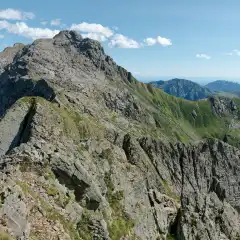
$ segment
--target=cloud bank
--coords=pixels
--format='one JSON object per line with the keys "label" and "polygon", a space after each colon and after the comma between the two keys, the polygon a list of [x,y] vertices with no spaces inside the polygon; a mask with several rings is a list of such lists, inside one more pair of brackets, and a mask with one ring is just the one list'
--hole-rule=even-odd
{"label": "cloud bank", "polygon": [[141,44],[136,41],[125,36],[121,34],[117,34],[110,40],[109,45],[109,47],[127,48],[140,48],[141,46]]}
{"label": "cloud bank", "polygon": [[236,49],[233,50],[225,55],[234,56],[235,55],[236,56],[240,56],[240,51]]}
{"label": "cloud bank", "polygon": [[32,19],[36,16],[33,13],[29,12],[23,12],[19,10],[8,8],[9,9],[1,10],[0,11],[0,19],[11,20],[25,20]]}
{"label": "cloud bank", "polygon": [[59,30],[53,30],[46,28],[33,28],[29,27],[26,23],[22,22],[10,23],[9,22],[4,20],[5,21],[0,21],[0,30],[5,30],[9,33],[15,34],[21,36],[35,40],[35,39],[42,38],[51,38],[55,36],[55,35],[59,33]]}
{"label": "cloud bank", "polygon": [[206,59],[207,60],[211,59],[211,56],[204,54],[196,54],[196,58]]}
{"label": "cloud bank", "polygon": [[[84,38],[90,38],[102,42],[107,42],[109,47],[114,48],[124,48],[133,49],[142,48],[146,46],[160,45],[164,47],[172,45],[172,43],[170,39],[159,36],[155,38],[147,38],[142,41],[138,41],[128,37],[123,34],[116,32],[120,30],[116,27],[111,28],[97,23],[92,23],[82,22],[78,24],[74,23],[69,27],[62,23],[60,18],[54,19],[50,21],[43,20],[43,19],[39,22],[43,27],[31,27],[24,21],[33,19],[36,16],[30,12],[25,12],[15,9],[9,8],[7,9],[0,10],[0,31],[2,30],[7,32],[11,34],[15,34],[26,38],[34,40],[40,38],[51,38],[59,33],[60,29],[65,28],[79,32]],[[57,27],[59,29],[53,29],[44,27],[48,24],[53,27]],[[0,32],[0,39],[2,35]],[[17,22],[12,22],[15,20]]]}
{"label": "cloud bank", "polygon": [[158,44],[164,47],[170,46],[172,45],[172,41],[170,39],[159,36],[155,38],[148,38],[144,39],[144,43],[148,46],[152,46]]}

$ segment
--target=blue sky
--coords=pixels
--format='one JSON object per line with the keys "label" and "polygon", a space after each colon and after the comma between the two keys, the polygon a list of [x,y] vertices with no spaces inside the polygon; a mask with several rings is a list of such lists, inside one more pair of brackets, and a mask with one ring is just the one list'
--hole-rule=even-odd
{"label": "blue sky", "polygon": [[66,1],[46,0],[39,1],[21,0],[11,0],[1,2],[0,9],[0,49],[17,42],[30,43],[37,37],[50,37],[62,29],[75,29],[87,36],[101,40],[106,52],[113,57],[116,62],[135,74],[139,80],[167,79],[173,77],[183,77],[202,82],[215,79],[240,80],[240,36],[239,32],[240,20],[240,2],[236,0],[213,0],[209,1],[177,0],[166,1],[158,0],[127,0],[118,1],[102,0],[70,0]]}

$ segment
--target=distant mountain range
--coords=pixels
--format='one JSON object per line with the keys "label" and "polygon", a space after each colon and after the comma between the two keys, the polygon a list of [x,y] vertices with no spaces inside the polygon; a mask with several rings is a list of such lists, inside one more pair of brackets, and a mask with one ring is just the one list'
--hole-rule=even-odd
{"label": "distant mountain range", "polygon": [[240,84],[233,82],[222,80],[218,80],[213,82],[212,82],[206,85],[207,88],[214,92],[222,92],[235,93],[240,92]]}
{"label": "distant mountain range", "polygon": [[189,100],[196,100],[203,99],[207,98],[212,95],[218,95],[230,97],[235,97],[240,96],[240,84],[233,82],[222,80],[218,80],[210,83],[205,86],[202,86],[192,81],[184,79],[180,79],[176,78],[171,80],[165,81],[162,80],[150,82],[152,85],[163,90],[165,92],[171,95]]}
{"label": "distant mountain range", "polygon": [[208,96],[212,94],[212,93],[209,89],[189,80],[176,78],[168,81],[162,81],[162,80],[154,82],[149,82],[155,87],[163,89],[165,92],[174,96],[179,97],[190,100],[195,100],[207,98]]}

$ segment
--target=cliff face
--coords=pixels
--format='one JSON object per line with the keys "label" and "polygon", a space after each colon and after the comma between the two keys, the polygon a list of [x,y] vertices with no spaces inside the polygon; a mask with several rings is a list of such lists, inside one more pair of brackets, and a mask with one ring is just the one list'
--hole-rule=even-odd
{"label": "cliff face", "polygon": [[[15,239],[180,239],[240,239],[240,190],[240,152],[238,148],[221,141],[234,120],[237,130],[239,105],[234,101],[234,111],[230,111],[227,103],[220,116],[216,110],[218,101],[189,102],[181,101],[167,95],[158,90],[139,83],[124,69],[116,65],[111,58],[105,55],[104,51],[98,42],[88,39],[83,39],[76,32],[63,31],[53,39],[36,41],[32,44],[23,48],[0,76],[0,110],[2,118],[0,122],[0,165],[1,169],[0,186],[0,236],[6,232]],[[213,123],[219,129],[216,135]],[[240,136],[236,136],[235,145]]]}

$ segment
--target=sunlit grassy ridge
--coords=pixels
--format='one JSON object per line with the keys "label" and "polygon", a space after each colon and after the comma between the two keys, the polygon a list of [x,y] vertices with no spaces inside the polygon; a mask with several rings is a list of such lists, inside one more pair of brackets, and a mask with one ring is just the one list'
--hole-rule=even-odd
{"label": "sunlit grassy ridge", "polygon": [[[231,129],[229,126],[234,117],[235,122],[240,124],[240,98],[233,99],[238,108],[238,114],[237,118],[230,113],[220,117],[214,113],[211,103],[208,99],[193,101],[186,100],[172,96],[149,84],[145,84],[138,81],[132,77],[128,85],[119,85],[122,87],[127,87],[136,100],[136,103],[142,106],[141,110],[153,118],[156,124],[149,123],[144,119],[132,120],[129,118],[130,123],[128,127],[122,129],[119,125],[118,121],[119,113],[113,112],[110,113],[108,109],[106,109],[105,115],[109,115],[108,121],[125,132],[128,132],[138,137],[149,135],[154,138],[158,138],[169,141],[180,141],[187,144],[191,142],[207,138],[217,138],[223,140],[227,134],[229,141],[229,143],[239,147],[240,137],[239,129]],[[97,116],[88,116],[77,113],[77,109],[71,108],[59,108],[52,103],[50,103],[55,111],[57,111],[62,117],[64,121],[64,127],[66,134],[71,136],[73,138],[87,138],[92,135],[97,136],[104,137],[106,122]]]}
{"label": "sunlit grassy ridge", "polygon": [[[226,134],[233,134],[229,129],[229,125],[233,118],[233,115],[227,113],[221,117],[216,115],[213,110],[210,101],[207,99],[195,101],[189,101],[169,95],[149,84],[145,84],[135,81],[133,81],[130,86],[131,92],[136,95],[146,108],[149,113],[153,115],[158,127],[157,131],[161,131],[164,135],[172,137],[175,136],[179,140],[187,143],[192,140],[197,140],[205,138],[216,138],[223,139]],[[235,130],[234,135],[234,140],[230,141],[234,145],[239,144],[240,136]],[[240,114],[240,98],[236,98],[234,101],[238,108],[238,119],[235,120],[239,122]]]}

